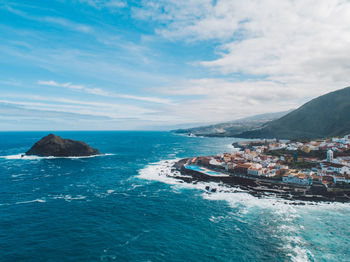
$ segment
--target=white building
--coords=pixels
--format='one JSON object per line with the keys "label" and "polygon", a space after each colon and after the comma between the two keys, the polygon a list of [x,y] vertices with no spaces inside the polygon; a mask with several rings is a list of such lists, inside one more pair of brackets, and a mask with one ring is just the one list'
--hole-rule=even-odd
{"label": "white building", "polygon": [[333,176],[334,180],[335,183],[339,182],[350,183],[350,179],[346,178],[348,177],[342,176]]}
{"label": "white building", "polygon": [[346,174],[350,174],[350,168],[347,166],[341,164],[326,162],[322,162],[321,165],[321,169],[326,172],[329,173],[336,172],[334,173]]}
{"label": "white building", "polygon": [[333,156],[333,151],[332,150],[328,150],[327,153],[327,162],[333,162],[334,154]]}
{"label": "white building", "polygon": [[289,174],[291,175],[286,175],[282,177],[282,181],[285,183],[289,183],[293,184],[304,185],[304,186],[311,185],[312,183],[312,178],[308,176],[301,175],[295,174]]}

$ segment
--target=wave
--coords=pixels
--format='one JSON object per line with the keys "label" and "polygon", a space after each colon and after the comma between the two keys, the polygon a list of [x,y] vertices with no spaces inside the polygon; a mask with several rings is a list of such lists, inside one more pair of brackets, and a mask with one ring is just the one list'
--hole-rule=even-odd
{"label": "wave", "polygon": [[83,200],[87,198],[86,196],[80,195],[72,196],[68,194],[67,195],[59,194],[61,195],[57,195],[51,196],[51,199],[62,199],[68,202],[70,202],[74,200]]}
{"label": "wave", "polygon": [[291,202],[290,200],[277,199],[272,196],[270,197],[258,198],[249,194],[248,192],[243,190],[238,187],[234,187],[228,186],[222,183],[212,182],[206,182],[186,183],[181,180],[180,177],[186,177],[186,175],[182,175],[179,171],[173,171],[173,165],[180,159],[174,159],[170,160],[164,160],[154,163],[148,165],[139,171],[137,178],[146,180],[162,182],[167,184],[179,186],[186,188],[197,189],[203,191],[202,197],[209,200],[226,200],[232,207],[241,206],[244,202],[244,205],[251,207],[257,206],[261,208],[264,207],[269,208],[280,202],[284,203]]}
{"label": "wave", "polygon": [[85,156],[79,156],[65,157],[61,157],[49,156],[45,157],[32,155],[30,156],[23,153],[19,153],[21,154],[2,156],[0,156],[0,160],[2,157],[3,159],[12,160],[32,160],[51,159],[80,159],[89,158],[106,156],[115,155],[115,154],[110,153],[97,155]]}
{"label": "wave", "polygon": [[152,163],[147,166],[143,169],[139,170],[139,174],[137,177],[141,179],[158,181],[161,182],[169,184],[175,184],[180,183],[179,180],[178,180],[173,177],[176,175],[180,175],[180,173],[179,172],[175,173],[171,171],[171,169],[173,165],[179,159],[176,159],[172,160],[166,161],[161,161],[156,163]]}
{"label": "wave", "polygon": [[185,137],[198,138],[206,138],[205,136],[192,134],[193,135],[190,135],[186,133],[173,133],[174,135],[179,136]]}
{"label": "wave", "polygon": [[[226,201],[235,211],[234,215],[236,220],[246,223],[245,219],[248,214],[263,214],[267,211],[271,214],[272,224],[272,235],[280,240],[283,244],[282,248],[291,261],[315,261],[313,253],[308,248],[308,241],[304,239],[303,234],[304,228],[300,222],[305,214],[316,214],[322,210],[327,213],[330,212],[350,212],[350,205],[346,203],[305,202],[281,199],[273,195],[261,197],[256,197],[241,189],[234,187],[229,187],[221,183],[209,182],[187,183],[176,177],[181,177],[180,173],[172,168],[174,163],[180,159],[175,159],[171,160],[165,160],[149,164],[138,172],[137,178],[152,181],[156,181],[169,184],[175,193],[179,193],[178,188],[187,188],[200,190],[203,199],[215,201]],[[225,215],[218,217],[211,217],[210,221],[217,224],[220,220],[227,219]],[[273,221],[279,221],[275,224]]]}
{"label": "wave", "polygon": [[310,202],[282,199],[277,197],[273,194],[266,196],[257,197],[250,194],[248,192],[237,187],[232,187],[222,183],[212,182],[206,182],[186,183],[179,178],[184,177],[188,177],[173,169],[173,165],[181,159],[173,159],[169,160],[164,160],[149,164],[138,172],[137,178],[152,181],[157,181],[172,185],[180,185],[180,187],[198,189],[204,191],[203,198],[210,200],[226,200],[232,207],[239,206],[243,203],[248,207],[271,208],[281,209],[281,205],[294,206],[295,208],[310,209],[319,209],[320,207],[341,210],[346,207],[350,210],[350,203],[326,202]]}
{"label": "wave", "polygon": [[47,195],[47,196],[42,198],[38,198],[33,200],[20,201],[12,203],[0,203],[0,206],[8,206],[24,204],[37,203],[46,203],[48,199],[49,201],[52,200],[62,199],[68,202],[70,202],[74,200],[83,200],[87,199],[87,197],[82,195],[78,195],[74,196],[68,194],[66,195],[61,194],[59,195]]}
{"label": "wave", "polygon": [[25,204],[38,202],[39,203],[44,203],[47,201],[44,199],[35,199],[33,200],[25,201],[21,201],[14,203],[17,204]]}

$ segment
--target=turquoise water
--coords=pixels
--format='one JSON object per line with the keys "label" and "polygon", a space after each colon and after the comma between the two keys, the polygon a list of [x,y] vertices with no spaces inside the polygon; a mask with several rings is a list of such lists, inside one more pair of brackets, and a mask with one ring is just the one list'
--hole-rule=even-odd
{"label": "turquoise water", "polygon": [[[108,155],[90,158],[20,158],[19,154],[24,152],[36,141],[48,133],[42,132],[1,132],[0,140],[0,261],[350,261],[350,231],[349,226],[350,208],[349,204],[330,204],[295,206],[274,198],[258,199],[236,189],[223,188],[215,193],[206,193],[204,184],[185,184],[168,177],[173,159],[197,155],[215,154],[231,150],[232,138],[194,138],[175,135],[165,132],[56,132],[61,136],[85,141]],[[211,183],[211,187],[221,187]]]}
{"label": "turquoise water", "polygon": [[224,175],[218,172],[212,171],[207,171],[204,169],[194,165],[187,165],[186,168],[192,170],[201,172],[207,174],[217,176],[219,176]]}

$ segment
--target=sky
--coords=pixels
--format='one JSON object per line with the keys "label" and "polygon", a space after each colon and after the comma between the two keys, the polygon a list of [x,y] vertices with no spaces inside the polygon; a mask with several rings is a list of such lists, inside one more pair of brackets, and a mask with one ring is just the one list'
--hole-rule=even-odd
{"label": "sky", "polygon": [[257,114],[283,111],[295,108],[315,97],[350,85],[350,0],[132,0],[35,0],[17,1],[0,0],[0,130],[166,130],[234,120]]}

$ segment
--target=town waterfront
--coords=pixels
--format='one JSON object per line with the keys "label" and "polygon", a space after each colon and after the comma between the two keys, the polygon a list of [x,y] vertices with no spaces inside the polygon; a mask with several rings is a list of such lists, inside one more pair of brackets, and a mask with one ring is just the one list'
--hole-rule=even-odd
{"label": "town waterfront", "polygon": [[213,155],[225,152],[233,152],[232,143],[237,141],[231,138],[209,138],[189,137],[163,132],[56,132],[60,136],[84,141],[107,155],[89,158],[57,158],[19,157],[47,132],[0,132],[0,247],[1,261],[348,261],[350,253],[347,247],[350,243],[349,225],[350,205],[338,203],[311,203],[296,207],[292,202],[276,198],[257,198],[234,188],[228,189],[224,192],[207,192],[206,187],[221,187],[212,183],[185,184],[166,176],[177,159],[201,155]]}

